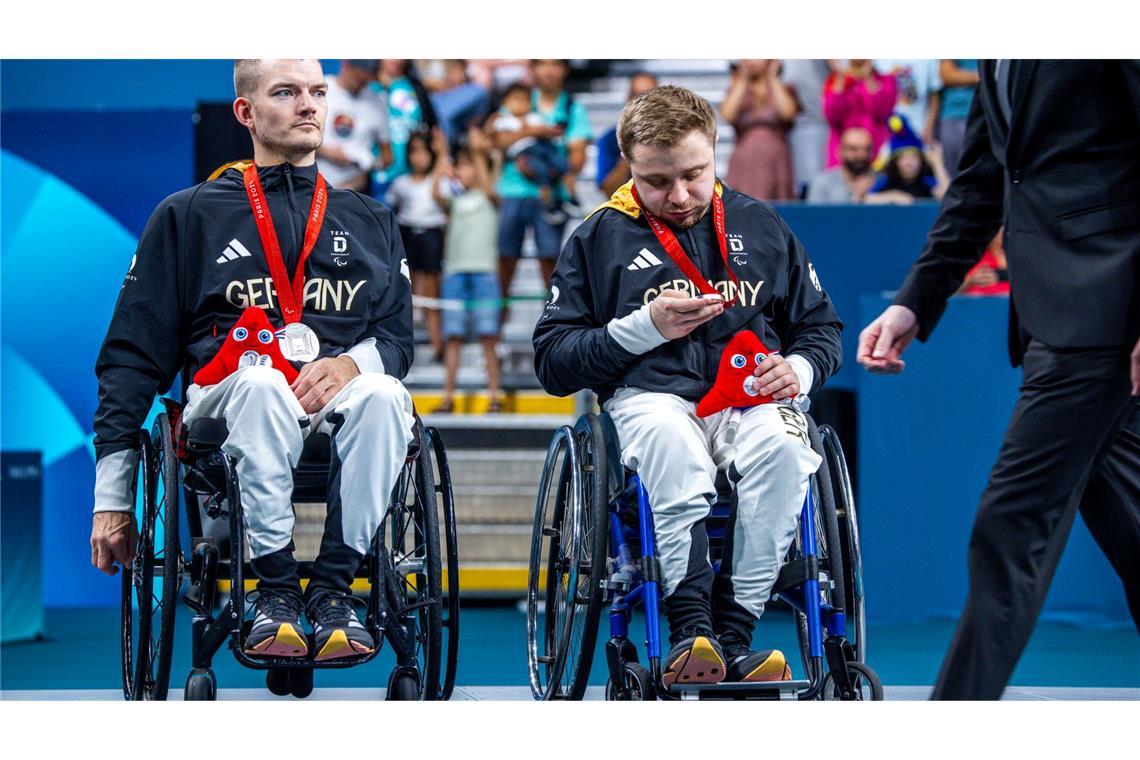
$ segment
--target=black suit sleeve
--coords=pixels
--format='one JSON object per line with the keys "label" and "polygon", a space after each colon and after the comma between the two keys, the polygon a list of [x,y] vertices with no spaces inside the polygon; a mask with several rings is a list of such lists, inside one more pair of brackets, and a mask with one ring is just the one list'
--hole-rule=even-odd
{"label": "black suit sleeve", "polygon": [[959,170],[946,193],[938,216],[928,236],[924,251],[910,270],[893,303],[910,308],[917,315],[920,340],[926,340],[945,310],[947,301],[961,285],[966,274],[980,259],[986,247],[1003,222],[1004,169],[993,154],[984,110],[981,86],[975,94],[968,117],[967,128]]}
{"label": "black suit sleeve", "polygon": [[1126,84],[1138,122],[1140,122],[1140,60],[1122,60],[1120,63]]}
{"label": "black suit sleeve", "polygon": [[614,383],[638,356],[622,348],[607,330],[605,323],[596,319],[583,236],[576,234],[571,236],[558,260],[551,282],[552,296],[535,328],[533,335],[536,374],[545,391],[562,397],[587,388],[600,388]]}

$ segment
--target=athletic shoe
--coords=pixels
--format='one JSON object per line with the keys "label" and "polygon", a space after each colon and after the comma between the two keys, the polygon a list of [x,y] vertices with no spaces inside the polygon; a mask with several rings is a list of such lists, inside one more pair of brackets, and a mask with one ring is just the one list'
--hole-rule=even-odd
{"label": "athletic shoe", "polygon": [[305,657],[308,653],[308,644],[300,621],[302,602],[298,595],[279,591],[261,590],[255,604],[256,614],[251,630],[246,638],[244,647],[245,653],[252,656],[273,657]]}
{"label": "athletic shoe", "polygon": [[313,626],[315,660],[321,661],[367,654],[374,650],[375,642],[372,636],[360,622],[355,613],[351,596],[328,591],[319,591],[307,603],[306,614]]}
{"label": "athletic shoe", "polygon": [[681,640],[672,647],[664,661],[663,685],[670,689],[674,683],[686,684],[717,684],[725,678],[726,670],[725,656],[720,644],[710,632],[697,629],[683,631]]}
{"label": "athletic shoe", "polygon": [[791,680],[792,674],[783,654],[780,650],[753,651],[742,645],[735,645],[724,648],[728,659],[726,681],[751,683],[785,681]]}

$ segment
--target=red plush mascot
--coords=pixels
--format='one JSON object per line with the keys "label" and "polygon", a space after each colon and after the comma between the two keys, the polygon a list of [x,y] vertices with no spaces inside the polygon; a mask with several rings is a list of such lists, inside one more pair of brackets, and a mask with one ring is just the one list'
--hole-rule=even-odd
{"label": "red plush mascot", "polygon": [[287,382],[292,383],[298,375],[298,371],[286,360],[281,352],[276,335],[264,311],[256,306],[246,308],[214,358],[200,369],[193,377],[193,382],[201,386],[214,385],[242,367],[251,366],[272,366],[283,374]]}
{"label": "red plush mascot", "polygon": [[744,408],[772,402],[771,395],[759,395],[759,378],[752,375],[757,367],[770,353],[755,333],[743,330],[734,336],[723,351],[714,385],[698,404],[696,411],[698,416],[705,417],[729,408]]}

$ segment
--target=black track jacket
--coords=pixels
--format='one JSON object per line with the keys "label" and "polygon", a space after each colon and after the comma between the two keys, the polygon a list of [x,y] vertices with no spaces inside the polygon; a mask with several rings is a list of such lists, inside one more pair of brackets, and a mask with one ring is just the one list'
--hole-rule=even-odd
{"label": "black track jacket", "polygon": [[676,233],[679,241],[700,272],[725,296],[737,295],[737,304],[683,338],[665,342],[641,354],[623,348],[607,325],[644,307],[664,289],[680,289],[696,296],[699,292],[665,252],[631,198],[631,183],[618,190],[612,199],[577,228],[565,245],[552,278],[551,296],[533,334],[537,376],[546,391],[563,396],[588,387],[598,393],[604,403],[621,385],[673,394],[696,402],[712,387],[722,351],[734,334],[746,328],[755,332],[769,349],[805,358],[813,370],[812,392],[840,367],[842,325],[800,242],[771,206],[722,186],[731,266],[740,282],[738,290],[726,273],[714,234],[711,212],[690,229]]}
{"label": "black track jacket", "polygon": [[[160,203],[148,221],[123,286],[96,365],[100,397],[94,424],[97,459],[118,451],[137,448],[138,433],[157,392],[166,392],[181,371],[188,378],[214,356],[246,306],[262,306],[275,327],[284,326],[267,262],[238,166],[212,180],[173,194]],[[326,213],[317,242],[307,261],[302,321],[320,337],[320,357],[335,356],[352,349],[358,364],[368,364],[398,378],[406,376],[413,356],[410,285],[403,246],[391,212],[368,196],[330,187]],[[296,271],[315,182],[316,165],[298,167],[285,164],[258,168],[289,275]]]}

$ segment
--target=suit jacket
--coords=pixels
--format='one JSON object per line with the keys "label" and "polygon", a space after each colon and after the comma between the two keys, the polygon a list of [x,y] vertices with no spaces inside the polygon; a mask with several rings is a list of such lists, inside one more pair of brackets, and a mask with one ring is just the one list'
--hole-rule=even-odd
{"label": "suit jacket", "polygon": [[928,338],[948,301],[1002,224],[1011,285],[1011,358],[1016,367],[1029,337],[1058,349],[1131,345],[1140,333],[1140,112],[1140,61],[1102,60],[1015,61],[1010,72],[1011,115],[1007,125],[996,93],[995,61],[979,62],[980,83],[970,110],[959,172],[947,191],[921,257],[913,265],[894,302],[908,307],[918,315],[920,341]]}

